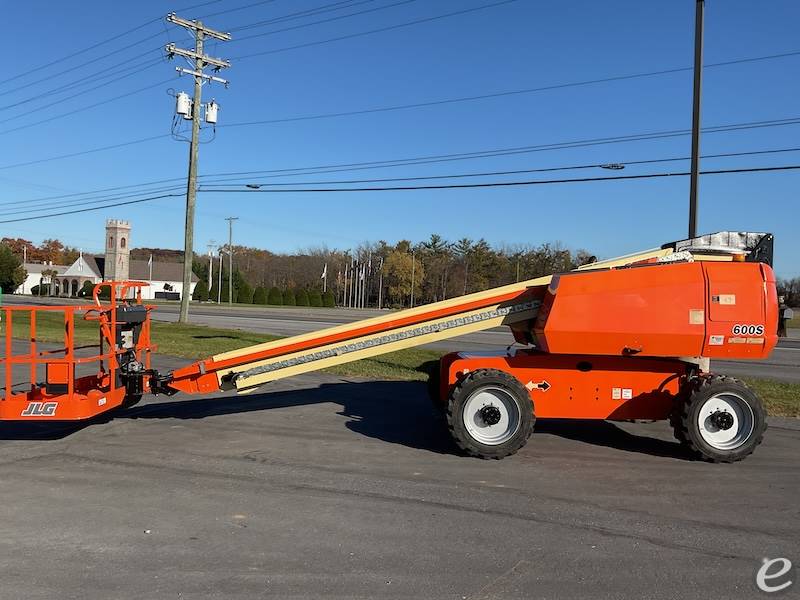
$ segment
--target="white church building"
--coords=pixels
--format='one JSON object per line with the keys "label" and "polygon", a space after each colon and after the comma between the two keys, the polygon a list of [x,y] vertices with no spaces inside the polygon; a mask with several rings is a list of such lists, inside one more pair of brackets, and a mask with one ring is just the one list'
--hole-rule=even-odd
{"label": "white church building", "polygon": [[[27,274],[26,281],[14,292],[20,294],[30,294],[35,286],[50,285],[51,295],[65,297],[77,296],[87,280],[94,284],[104,281],[141,281],[150,284],[141,290],[143,299],[158,299],[179,300],[183,292],[183,263],[157,262],[153,260],[130,260],[131,225],[126,221],[111,219],[106,222],[105,252],[103,256],[82,255],[71,265],[61,265],[30,263],[23,264]],[[193,294],[198,278],[193,272],[189,293]]]}

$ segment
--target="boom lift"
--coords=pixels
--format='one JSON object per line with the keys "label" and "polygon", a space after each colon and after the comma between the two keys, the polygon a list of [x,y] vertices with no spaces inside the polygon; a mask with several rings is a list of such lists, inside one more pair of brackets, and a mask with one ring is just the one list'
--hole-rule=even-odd
{"label": "boom lift", "polygon": [[[103,282],[94,289],[95,306],[5,307],[5,393],[0,405],[0,420],[81,420],[113,409],[135,405],[145,392],[207,394],[228,388],[246,392],[271,381],[385,353],[505,325],[510,327],[518,345],[494,354],[451,353],[443,357],[430,385],[434,403],[444,415],[454,440],[466,453],[483,458],[503,458],[524,446],[538,417],[620,420],[670,420],[677,439],[701,459],[728,463],[747,457],[761,441],[766,428],[765,412],[759,399],[743,382],[711,373],[708,359],[763,359],[777,343],[777,294],[771,265],[773,236],[765,233],[722,232],[666,244],[659,248],[588,265],[567,273],[551,275],[332,328],[219,354],[166,374],[151,368],[150,312],[156,308],[141,303],[141,282]],[[46,311],[64,312],[65,347],[55,351],[37,350],[36,316]],[[86,356],[74,342],[74,322],[78,316],[99,322],[99,352]],[[27,312],[30,320],[29,351],[21,356],[13,353],[14,318]],[[15,392],[11,372],[20,363],[30,366],[29,388]],[[77,371],[98,362],[98,371],[81,376]],[[38,383],[39,365],[45,365],[45,382]],[[107,290],[108,302],[101,302],[102,291]]]}

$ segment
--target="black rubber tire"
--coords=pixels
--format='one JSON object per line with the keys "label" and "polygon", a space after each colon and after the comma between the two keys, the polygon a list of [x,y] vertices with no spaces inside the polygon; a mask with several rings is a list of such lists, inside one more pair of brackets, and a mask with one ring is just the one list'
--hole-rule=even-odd
{"label": "black rubber tire", "polygon": [[[742,460],[751,454],[762,441],[767,427],[765,410],[761,401],[756,394],[741,381],[732,377],[712,375],[698,378],[691,382],[695,389],[679,404],[675,419],[670,419],[675,430],[675,437],[685,445],[695,457],[708,462],[721,463],[730,463]],[[753,413],[753,428],[748,438],[737,447],[729,450],[720,450],[708,444],[702,437],[697,424],[699,411],[706,400],[722,392],[732,392],[736,394],[748,404]]]}
{"label": "black rubber tire", "polygon": [[[528,391],[517,378],[503,371],[492,369],[480,369],[466,374],[452,390],[448,403],[446,416],[448,428],[457,445],[469,455],[483,459],[500,459],[515,453],[526,444],[533,430],[535,419],[534,406]],[[517,407],[519,419],[519,426],[513,436],[502,444],[492,445],[483,444],[471,436],[464,423],[463,413],[467,400],[476,392],[486,386],[500,387],[512,397]]]}
{"label": "black rubber tire", "polygon": [[130,408],[134,406],[140,402],[142,398],[142,394],[127,394],[124,399],[120,406],[121,408],[126,409]]}

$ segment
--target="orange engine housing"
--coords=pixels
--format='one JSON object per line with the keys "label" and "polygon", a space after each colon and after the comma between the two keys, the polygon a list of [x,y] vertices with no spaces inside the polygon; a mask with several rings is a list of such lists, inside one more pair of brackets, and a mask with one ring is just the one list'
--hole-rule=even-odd
{"label": "orange engine housing", "polygon": [[602,271],[576,272],[554,276],[532,329],[539,350],[554,354],[574,354],[619,356],[739,358],[754,359],[766,358],[777,343],[778,304],[774,273],[767,264],[738,262],[691,262],[687,263],[648,265]]}

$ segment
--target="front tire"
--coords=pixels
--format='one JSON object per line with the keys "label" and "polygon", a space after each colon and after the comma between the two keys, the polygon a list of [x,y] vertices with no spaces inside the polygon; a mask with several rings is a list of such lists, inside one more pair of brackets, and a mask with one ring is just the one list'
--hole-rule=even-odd
{"label": "front tire", "polygon": [[735,378],[714,375],[700,378],[695,390],[689,394],[683,402],[673,422],[676,437],[700,459],[710,462],[736,462],[749,456],[762,441],[766,426],[766,413],[758,396],[743,383]]}
{"label": "front tire", "polygon": [[496,369],[479,369],[468,374],[460,380],[451,393],[447,408],[447,424],[453,438],[459,447],[470,455],[484,459],[500,459],[515,453],[526,444],[532,432],[535,420],[533,404],[527,389],[512,375]]}

